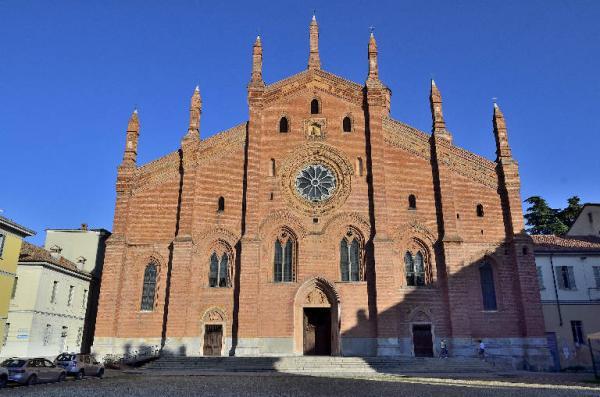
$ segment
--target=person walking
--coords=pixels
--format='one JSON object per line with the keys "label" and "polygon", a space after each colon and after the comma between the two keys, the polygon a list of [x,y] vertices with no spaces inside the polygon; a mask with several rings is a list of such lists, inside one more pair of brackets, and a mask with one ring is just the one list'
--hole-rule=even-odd
{"label": "person walking", "polygon": [[440,358],[448,358],[448,356],[447,341],[444,339],[442,339],[440,343]]}
{"label": "person walking", "polygon": [[480,338],[479,343],[478,354],[480,359],[484,359],[485,357],[485,351],[486,347],[483,341]]}

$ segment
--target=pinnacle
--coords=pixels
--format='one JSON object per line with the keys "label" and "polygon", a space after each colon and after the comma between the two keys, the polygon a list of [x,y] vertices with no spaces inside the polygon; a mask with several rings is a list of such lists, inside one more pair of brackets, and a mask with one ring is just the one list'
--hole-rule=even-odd
{"label": "pinnacle", "polygon": [[436,83],[435,83],[434,79],[431,79],[431,85],[432,87],[436,87]]}
{"label": "pinnacle", "polygon": [[138,114],[138,110],[139,109],[135,108],[134,107],[133,114],[137,114],[136,115]]}
{"label": "pinnacle", "polygon": [[316,22],[316,16],[315,12],[313,12],[312,21]]}
{"label": "pinnacle", "polygon": [[193,91],[198,92],[200,91],[199,86],[200,85],[196,85],[195,90]]}

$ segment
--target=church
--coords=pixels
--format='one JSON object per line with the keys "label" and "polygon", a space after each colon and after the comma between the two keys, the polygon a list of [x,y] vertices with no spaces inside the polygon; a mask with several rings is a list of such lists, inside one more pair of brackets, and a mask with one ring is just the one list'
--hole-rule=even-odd
{"label": "church", "polygon": [[531,239],[524,232],[518,164],[511,154],[505,120],[500,108],[494,104],[491,129],[497,147],[494,162],[456,146],[445,124],[440,89],[431,81],[430,101],[432,129],[429,134],[390,117],[391,91],[379,77],[377,44],[372,32],[368,42],[368,72],[365,83],[356,83],[321,69],[318,26],[315,16],[310,23],[308,66],[304,71],[269,85],[262,76],[262,44],[259,36],[253,45],[251,78],[247,87],[248,120],[204,139],[200,131],[202,103],[198,86],[191,97],[189,128],[179,136],[180,149],[142,166],[136,162],[140,123],[136,110],[128,122],[123,160],[118,168],[113,234],[107,242],[93,351],[100,356],[159,348],[163,354],[190,356],[284,356],[303,355],[436,357],[444,340],[452,356],[476,357],[479,340],[484,340],[488,353],[517,367],[548,368],[549,360]]}

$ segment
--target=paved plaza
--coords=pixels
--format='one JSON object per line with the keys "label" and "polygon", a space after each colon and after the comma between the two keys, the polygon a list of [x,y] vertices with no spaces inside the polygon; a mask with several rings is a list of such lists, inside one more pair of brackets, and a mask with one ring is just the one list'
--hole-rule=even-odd
{"label": "paved plaza", "polygon": [[0,391],[1,396],[179,396],[379,396],[468,396],[600,396],[600,387],[581,381],[591,376],[562,376],[558,374],[489,375],[485,376],[462,377],[423,375],[400,376],[396,375],[378,375],[354,377],[305,376],[278,374],[229,374],[205,376],[160,376],[156,373],[144,374],[112,372],[104,379],[89,378],[82,381],[69,380],[59,384],[45,384],[28,387],[18,386],[8,388]]}

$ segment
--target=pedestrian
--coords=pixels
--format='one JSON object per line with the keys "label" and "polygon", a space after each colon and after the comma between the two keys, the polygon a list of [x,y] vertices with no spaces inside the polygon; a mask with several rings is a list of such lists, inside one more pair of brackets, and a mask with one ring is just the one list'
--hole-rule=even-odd
{"label": "pedestrian", "polygon": [[486,347],[483,341],[480,338],[479,342],[479,346],[478,353],[480,359],[484,359],[485,357],[485,349]]}
{"label": "pedestrian", "polygon": [[440,343],[440,358],[448,358],[448,354],[447,343],[445,339],[442,339]]}

